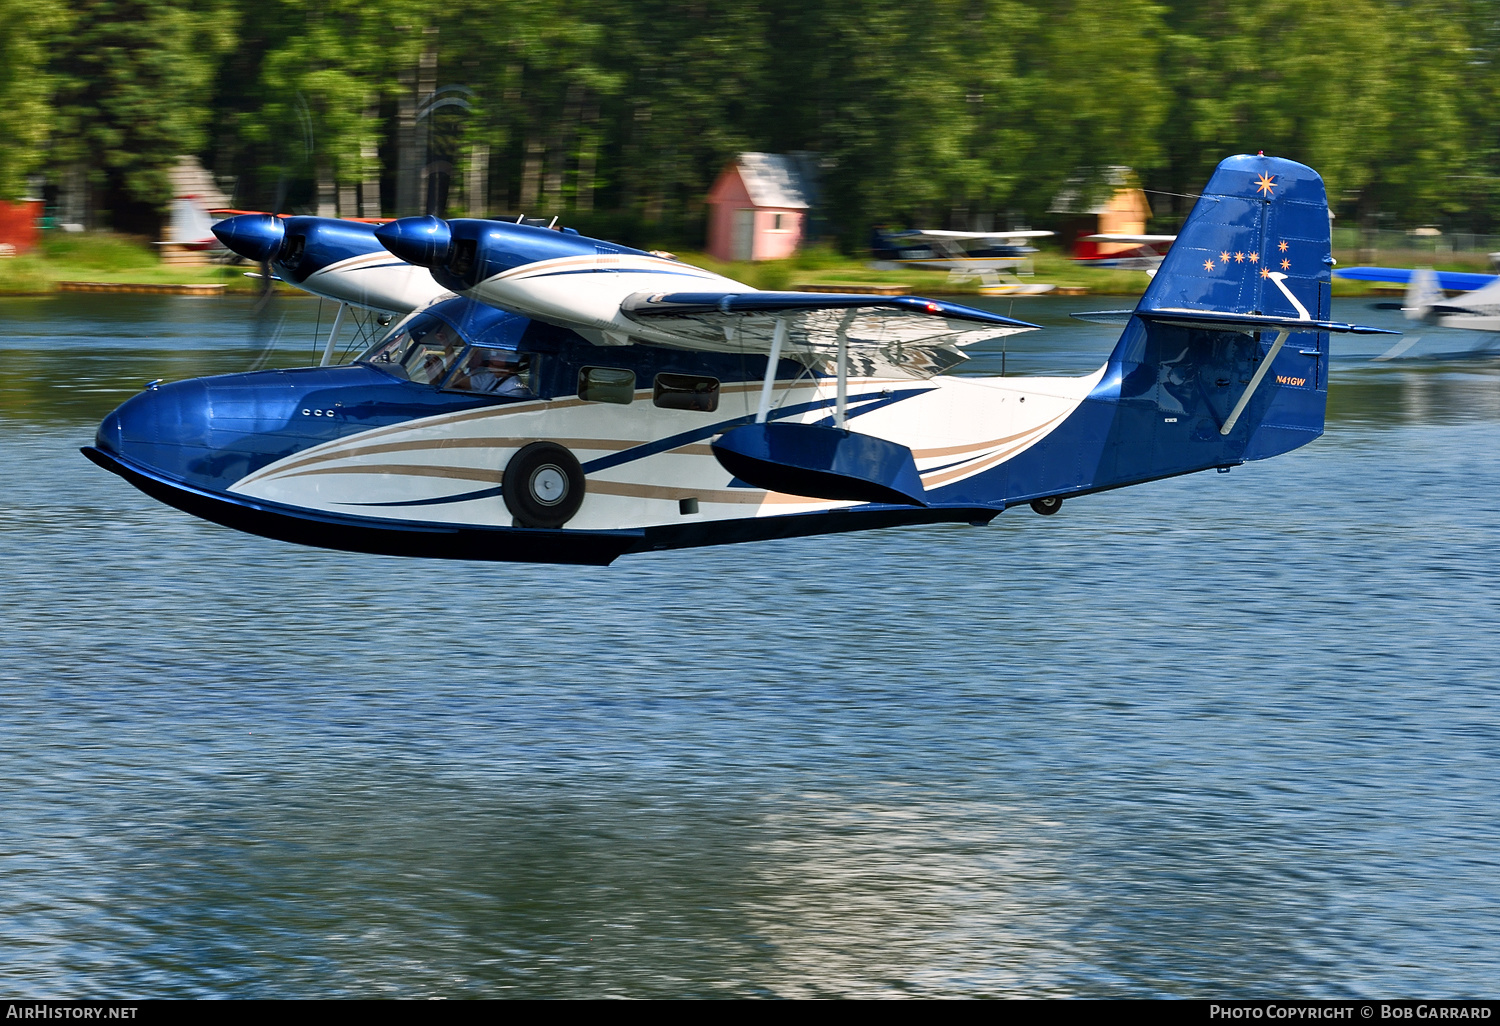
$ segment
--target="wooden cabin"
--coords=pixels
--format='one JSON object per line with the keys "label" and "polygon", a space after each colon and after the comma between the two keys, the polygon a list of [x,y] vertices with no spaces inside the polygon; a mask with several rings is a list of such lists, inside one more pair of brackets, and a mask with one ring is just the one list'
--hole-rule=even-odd
{"label": "wooden cabin", "polygon": [[[1104,186],[1091,192],[1083,188],[1082,180],[1071,181],[1054,199],[1048,212],[1067,216],[1060,233],[1064,238],[1078,239],[1083,236],[1099,234],[1145,235],[1147,230],[1147,222],[1153,215],[1149,202],[1134,173],[1130,168],[1115,166],[1105,169]],[[1075,256],[1102,256],[1135,248],[1136,243],[1075,243]]]}

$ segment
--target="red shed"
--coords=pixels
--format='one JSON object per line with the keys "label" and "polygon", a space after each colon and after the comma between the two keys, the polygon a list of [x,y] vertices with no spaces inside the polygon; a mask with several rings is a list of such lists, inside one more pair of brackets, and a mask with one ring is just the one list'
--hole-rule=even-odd
{"label": "red shed", "polygon": [[815,166],[809,153],[775,154],[745,152],[724,168],[708,194],[707,253],[721,260],[761,260],[785,258],[795,253],[804,235],[815,194]]}
{"label": "red shed", "polygon": [[42,216],[43,206],[40,200],[23,199],[15,201],[0,201],[0,247],[9,247],[0,250],[0,254],[10,255],[25,252],[35,246],[38,239],[37,220]]}

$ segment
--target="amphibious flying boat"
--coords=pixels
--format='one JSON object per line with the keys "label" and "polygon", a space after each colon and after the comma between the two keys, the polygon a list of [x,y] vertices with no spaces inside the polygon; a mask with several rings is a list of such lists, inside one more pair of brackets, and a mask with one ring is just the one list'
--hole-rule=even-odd
{"label": "amphibious flying boat", "polygon": [[1081,236],[1075,240],[1073,260],[1080,265],[1099,268],[1144,271],[1149,275],[1154,275],[1177,236],[1112,233],[1100,233]]}
{"label": "amphibious flying boat", "polygon": [[898,231],[874,231],[871,244],[873,269],[886,270],[905,268],[948,270],[950,284],[960,284],[975,280],[981,281],[979,292],[985,295],[1017,295],[1046,293],[1055,285],[1022,281],[1018,275],[1031,273],[1031,255],[1037,252],[1030,240],[1052,236],[1054,232],[1041,230],[1022,230],[1007,232],[979,232],[921,229]]}
{"label": "amphibious flying boat", "polygon": [[[1500,331],[1500,277],[1483,273],[1438,271],[1427,268],[1410,269],[1371,267],[1357,267],[1338,270],[1337,276],[1355,280],[1400,283],[1408,286],[1401,308],[1408,319],[1446,327],[1482,331]],[[1462,293],[1449,299],[1447,290]]]}
{"label": "amphibious flying boat", "polygon": [[1285,160],[1240,155],[1221,163],[1104,365],[1084,377],[977,377],[955,374],[969,346],[1033,326],[979,309],[909,297],[763,292],[684,263],[576,234],[486,220],[401,219],[373,232],[395,258],[426,271],[445,293],[413,310],[352,364],[187,380],[149,387],[106,417],[86,455],[165,503],[242,531],[338,549],[483,560],[606,563],[626,553],[918,523],[985,523],[1016,504],[1053,514],[1067,497],[1279,455],[1323,432],[1330,332],[1379,332],[1329,320],[1331,259],[1323,182],[1310,168]]}

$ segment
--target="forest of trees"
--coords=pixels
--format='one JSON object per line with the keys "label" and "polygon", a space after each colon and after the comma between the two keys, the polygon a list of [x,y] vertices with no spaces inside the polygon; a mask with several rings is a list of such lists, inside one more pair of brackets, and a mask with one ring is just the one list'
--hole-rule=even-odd
{"label": "forest of trees", "polygon": [[1225,154],[1258,150],[1307,162],[1323,173],[1341,223],[1388,227],[1431,224],[1487,233],[1500,221],[1500,0],[891,0],[642,0],[613,4],[542,0],[0,0],[0,199],[45,189],[49,200],[85,205],[93,225],[153,234],[171,194],[165,171],[183,154],[197,156],[241,208],[344,214],[559,215],[578,228],[639,243],[701,244],[704,194],[721,167],[739,150],[812,151],[820,157],[826,232],[852,247],[877,223],[994,227],[1047,223],[1050,201],[1071,178],[1097,183],[1110,165],[1135,168],[1167,228]]}

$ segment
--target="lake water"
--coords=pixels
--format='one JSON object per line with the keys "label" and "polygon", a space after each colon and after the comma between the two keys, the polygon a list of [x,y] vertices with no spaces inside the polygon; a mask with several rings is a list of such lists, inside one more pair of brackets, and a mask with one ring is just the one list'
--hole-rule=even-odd
{"label": "lake water", "polygon": [[[149,379],[308,362],[330,310],[290,298],[260,317],[242,300],[85,296],[0,302],[0,985],[13,997],[610,996],[1484,996],[1500,977],[1500,581],[1500,360],[1482,351],[1495,337],[1429,328],[1399,358],[1372,363],[1395,339],[1336,340],[1329,432],[1315,444],[1273,461],[1077,499],[1052,519],[1013,509],[987,528],[924,527],[630,557],[607,569],[415,561],[312,550],[234,533],[158,505],[78,455],[102,415]],[[1009,340],[1009,370],[1083,372],[1102,362],[1118,330],[1068,320],[1067,312],[1121,302],[1036,298],[1013,308],[1054,328]],[[1336,302],[1337,318],[1396,324],[1394,313]]]}

